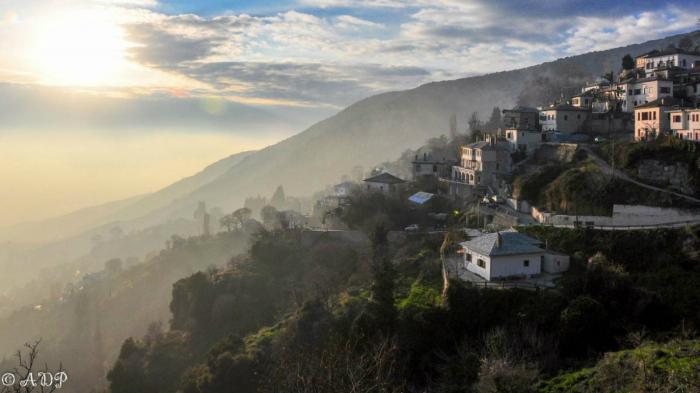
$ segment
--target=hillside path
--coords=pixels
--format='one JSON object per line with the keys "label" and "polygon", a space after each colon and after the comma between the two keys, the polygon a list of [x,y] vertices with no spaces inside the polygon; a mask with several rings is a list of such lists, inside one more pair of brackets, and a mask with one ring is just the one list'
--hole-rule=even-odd
{"label": "hillside path", "polygon": [[624,181],[632,183],[647,189],[664,193],[674,195],[692,202],[700,204],[700,199],[688,195],[665,189],[644,183],[631,177],[624,172],[617,169],[613,170],[611,166],[606,161],[600,157],[588,146],[583,144],[579,144],[579,147],[586,152],[591,159],[602,168],[608,171],[612,175]]}

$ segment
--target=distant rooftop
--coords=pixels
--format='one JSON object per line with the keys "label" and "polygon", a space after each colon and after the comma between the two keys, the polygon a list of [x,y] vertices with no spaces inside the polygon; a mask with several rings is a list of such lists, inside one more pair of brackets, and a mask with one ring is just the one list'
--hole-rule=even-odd
{"label": "distant rooftop", "polygon": [[389,184],[394,184],[405,183],[405,181],[397,177],[386,172],[385,172],[378,175],[365,179],[364,178],[364,182],[378,183]]}
{"label": "distant rooftop", "polygon": [[485,151],[492,150],[510,150],[505,143],[497,141],[493,144],[488,141],[479,141],[477,142],[471,143],[465,146],[466,147],[474,149],[487,150]]}
{"label": "distant rooftop", "polygon": [[504,108],[503,113],[508,112],[512,112],[531,113],[536,113],[538,112],[536,108],[521,106],[517,106],[511,109],[505,109]]}
{"label": "distant rooftop", "polygon": [[479,236],[471,240],[461,243],[464,248],[486,256],[501,256],[508,255],[538,253],[546,251],[539,246],[543,243],[539,241],[516,231],[500,231],[502,232],[489,233]]}
{"label": "distant rooftop", "polygon": [[680,99],[672,97],[663,97],[639,106],[635,107],[635,109],[645,108],[660,107],[677,107],[692,108],[696,107],[696,103],[694,100],[686,99]]}
{"label": "distant rooftop", "polygon": [[556,105],[552,105],[542,109],[544,110],[548,110],[567,111],[587,111],[590,109],[579,107],[578,107],[568,104],[558,104]]}
{"label": "distant rooftop", "polygon": [[679,48],[669,48],[662,50],[653,50],[644,54],[637,56],[637,58],[643,58],[665,56],[669,55],[678,54],[684,54],[689,55],[700,56],[700,52],[695,51],[691,51]]}

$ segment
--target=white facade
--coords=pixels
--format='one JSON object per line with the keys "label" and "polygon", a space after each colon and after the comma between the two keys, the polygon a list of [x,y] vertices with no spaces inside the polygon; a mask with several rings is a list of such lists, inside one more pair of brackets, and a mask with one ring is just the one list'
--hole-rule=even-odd
{"label": "white facade", "polygon": [[463,252],[463,263],[465,269],[489,281],[496,279],[502,279],[510,277],[530,277],[539,275],[543,272],[554,273],[560,273],[569,269],[569,259],[567,255],[543,249],[541,242],[515,231],[504,231],[500,232],[483,234],[465,242],[461,243]]}
{"label": "white facade", "polygon": [[642,80],[619,84],[618,88],[623,91],[622,110],[626,112],[633,112],[635,107],[641,105],[654,101],[659,98],[664,97],[673,97],[673,83],[671,80],[659,79],[653,79],[651,80]]}
{"label": "white facade", "polygon": [[564,254],[551,252],[547,252],[544,256],[544,261],[542,266],[542,270],[547,273],[556,274],[564,272],[568,270],[570,265],[570,257]]}
{"label": "white facade", "polygon": [[700,109],[686,109],[684,110],[677,110],[669,111],[670,119],[670,125],[673,135],[685,140],[690,140],[696,142],[700,142]]}
{"label": "white facade", "polygon": [[498,184],[498,176],[510,173],[511,169],[511,158],[510,151],[505,142],[496,141],[496,137],[488,136],[486,141],[477,142],[461,147],[460,164],[452,167],[451,181],[455,189],[450,193],[454,195],[471,196],[474,187],[496,187]]}
{"label": "white facade", "polygon": [[700,55],[677,52],[679,53],[673,53],[657,55],[649,55],[644,58],[644,70],[647,75],[651,74],[659,68],[672,67],[678,67],[688,69],[693,69],[697,68],[696,63],[700,61]]}
{"label": "white facade", "polygon": [[513,129],[506,129],[505,134],[510,146],[510,150],[514,152],[519,150],[527,152],[528,154],[533,152],[541,145],[543,138],[542,133],[538,131],[534,131]]}
{"label": "white facade", "polygon": [[543,131],[555,131],[564,134],[571,134],[583,131],[584,124],[589,118],[590,111],[568,105],[559,105],[561,106],[547,108],[540,111],[540,123]]}
{"label": "white facade", "polygon": [[478,275],[486,280],[490,280],[509,277],[528,277],[537,275],[542,272],[542,265],[544,261],[544,252],[529,254],[510,255],[489,257],[469,250],[465,250],[465,268],[469,271]]}

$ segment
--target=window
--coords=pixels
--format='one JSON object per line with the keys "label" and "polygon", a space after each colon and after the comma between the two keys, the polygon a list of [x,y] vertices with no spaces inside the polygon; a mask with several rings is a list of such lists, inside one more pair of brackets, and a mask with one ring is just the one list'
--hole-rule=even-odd
{"label": "window", "polygon": [[433,165],[433,172],[437,172],[437,165]]}
{"label": "window", "polygon": [[564,115],[564,120],[567,121],[568,119],[568,115]]}
{"label": "window", "polygon": [[642,112],[641,115],[641,120],[644,121],[650,120],[649,112]]}
{"label": "window", "polygon": [[657,120],[657,114],[655,110],[653,113],[652,111],[653,119],[653,120]]}
{"label": "window", "polygon": [[634,95],[640,95],[641,93],[641,89],[634,89]]}
{"label": "window", "polygon": [[482,268],[485,268],[485,261],[481,259],[478,259],[477,261],[477,265]]}
{"label": "window", "polygon": [[472,255],[469,253],[465,253],[465,257],[467,262],[471,262],[472,260]]}
{"label": "window", "polygon": [[670,87],[660,87],[660,89],[659,90],[661,94],[671,94],[671,90]]}
{"label": "window", "polygon": [[523,262],[523,266],[525,267],[529,267],[530,261],[528,260],[524,260]]}
{"label": "window", "polygon": [[681,115],[673,115],[672,117],[672,121],[675,123],[680,123],[681,121]]}
{"label": "window", "polygon": [[579,113],[577,116],[578,121],[579,120],[581,119],[581,115]]}

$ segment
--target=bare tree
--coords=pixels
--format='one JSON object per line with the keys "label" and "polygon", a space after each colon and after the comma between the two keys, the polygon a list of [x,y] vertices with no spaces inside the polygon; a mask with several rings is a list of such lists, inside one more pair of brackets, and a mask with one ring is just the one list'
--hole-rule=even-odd
{"label": "bare tree", "polygon": [[39,353],[38,349],[41,339],[24,345],[24,351],[18,350],[16,354],[18,364],[12,371],[4,373],[1,378],[2,389],[0,387],[0,393],[51,393],[62,387],[68,379],[68,377],[61,363],[56,371],[51,371],[45,362],[42,368],[38,363],[38,357]]}
{"label": "bare tree", "polygon": [[290,393],[329,393],[342,392],[365,393],[397,393],[405,391],[400,376],[402,366],[395,341],[387,338],[380,338],[363,346],[352,340],[333,341],[330,346],[313,349],[309,348],[299,351],[289,351],[280,356],[280,360],[273,368],[274,378],[269,379],[276,382],[272,385],[262,390],[273,393],[281,392]]}

